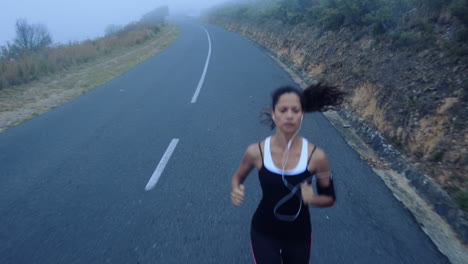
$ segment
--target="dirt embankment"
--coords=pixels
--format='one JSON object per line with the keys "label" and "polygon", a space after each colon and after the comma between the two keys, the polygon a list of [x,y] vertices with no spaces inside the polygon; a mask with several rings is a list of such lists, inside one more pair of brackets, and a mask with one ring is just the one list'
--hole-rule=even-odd
{"label": "dirt embankment", "polygon": [[[271,21],[258,25],[254,25],[244,22],[226,22],[221,25],[228,29],[242,34],[264,45],[277,55],[279,59],[310,81],[320,81],[341,86],[348,94],[344,109],[340,113],[365,139],[379,154],[398,161],[391,166],[394,170],[404,175],[433,206],[436,212],[455,226],[461,239],[468,242],[467,219],[466,209],[461,211],[461,197],[466,196],[468,189],[468,129],[467,125],[468,111],[467,95],[468,81],[468,57],[455,57],[445,46],[453,37],[449,28],[442,26],[437,27],[437,37],[442,40],[434,47],[417,51],[403,47],[395,48],[390,42],[380,41],[368,36],[355,37],[351,31],[344,29],[338,32],[325,31],[304,25],[287,26],[280,22]],[[415,169],[409,169],[405,164],[411,164]],[[441,196],[445,202],[438,204]],[[435,188],[429,187],[428,180]]]}

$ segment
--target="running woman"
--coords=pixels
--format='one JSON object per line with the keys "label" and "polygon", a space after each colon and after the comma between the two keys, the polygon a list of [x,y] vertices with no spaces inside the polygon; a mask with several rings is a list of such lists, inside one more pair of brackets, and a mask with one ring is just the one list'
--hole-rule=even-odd
{"label": "running woman", "polygon": [[[335,202],[335,192],[328,160],[324,151],[298,135],[305,112],[324,112],[340,104],[343,100],[343,94],[337,87],[314,84],[303,90],[288,86],[279,88],[273,92],[272,101],[272,107],[267,113],[267,121],[272,129],[276,128],[276,133],[262,141],[248,146],[239,167],[232,178],[231,185],[231,200],[234,205],[241,206],[245,197],[245,187],[243,183],[252,169],[257,168],[263,196],[251,222],[251,244],[254,262],[258,264],[296,264],[309,263],[311,247],[312,233],[308,206],[323,207],[331,207]],[[311,179],[315,174],[317,189],[317,194],[311,185]]]}

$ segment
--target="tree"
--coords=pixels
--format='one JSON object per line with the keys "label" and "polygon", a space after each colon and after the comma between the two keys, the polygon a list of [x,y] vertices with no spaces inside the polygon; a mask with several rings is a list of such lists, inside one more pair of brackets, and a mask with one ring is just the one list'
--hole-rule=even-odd
{"label": "tree", "polygon": [[52,44],[52,39],[46,27],[42,24],[30,24],[24,19],[18,19],[16,22],[16,37],[14,40],[14,45],[21,51],[34,51],[39,49],[44,48]]}

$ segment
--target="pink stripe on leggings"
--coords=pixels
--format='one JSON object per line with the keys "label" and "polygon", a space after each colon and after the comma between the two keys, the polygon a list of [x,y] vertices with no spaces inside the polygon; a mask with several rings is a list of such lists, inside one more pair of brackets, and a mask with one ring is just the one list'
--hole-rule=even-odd
{"label": "pink stripe on leggings", "polygon": [[[310,246],[310,252],[312,248],[312,246],[313,236],[311,232]],[[312,253],[311,255],[311,251],[309,254],[309,259],[308,263],[310,263]]]}
{"label": "pink stripe on leggings", "polygon": [[257,264],[257,263],[254,252],[253,248],[252,241],[250,241],[251,243],[250,242],[251,247],[251,251],[253,256],[254,262],[256,264]]}

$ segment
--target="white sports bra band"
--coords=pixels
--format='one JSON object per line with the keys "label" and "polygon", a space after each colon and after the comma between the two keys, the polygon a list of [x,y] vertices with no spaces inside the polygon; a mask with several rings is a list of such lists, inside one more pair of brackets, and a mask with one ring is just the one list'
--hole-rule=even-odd
{"label": "white sports bra band", "polygon": [[298,163],[294,169],[290,170],[285,170],[283,173],[283,170],[278,168],[274,163],[272,158],[271,151],[271,136],[265,139],[264,150],[263,163],[266,169],[274,173],[280,174],[284,174],[284,176],[292,176],[300,174],[307,170],[308,156],[308,143],[306,139],[302,137],[302,142],[301,155]]}

